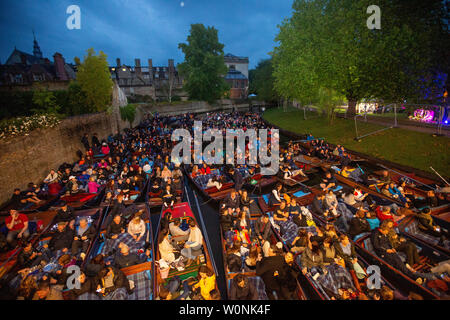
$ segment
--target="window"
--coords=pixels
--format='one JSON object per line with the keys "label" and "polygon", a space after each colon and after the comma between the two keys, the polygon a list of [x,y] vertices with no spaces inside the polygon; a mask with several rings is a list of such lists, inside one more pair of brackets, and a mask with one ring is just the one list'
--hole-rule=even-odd
{"label": "window", "polygon": [[236,70],[236,69],[235,65],[230,65],[229,68],[229,70]]}

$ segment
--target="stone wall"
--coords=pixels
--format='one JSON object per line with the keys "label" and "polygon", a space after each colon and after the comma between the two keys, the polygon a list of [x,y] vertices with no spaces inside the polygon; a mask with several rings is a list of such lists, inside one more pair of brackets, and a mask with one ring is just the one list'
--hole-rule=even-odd
{"label": "stone wall", "polygon": [[42,129],[36,129],[27,136],[22,136],[0,140],[0,204],[6,202],[10,197],[15,187],[25,188],[29,182],[37,183],[42,181],[48,173],[51,168],[57,169],[64,161],[70,163],[76,160],[76,154],[77,150],[84,150],[81,140],[84,133],[88,133],[91,139],[92,134],[97,133],[99,139],[105,138],[112,133],[117,133],[118,125],[121,130],[129,125],[114,116],[103,113],[98,113],[68,118],[63,120],[56,128]]}

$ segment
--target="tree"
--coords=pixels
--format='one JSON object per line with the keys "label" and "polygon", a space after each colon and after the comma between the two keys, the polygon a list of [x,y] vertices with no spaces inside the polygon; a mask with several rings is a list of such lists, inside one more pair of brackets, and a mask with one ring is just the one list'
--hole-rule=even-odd
{"label": "tree", "polygon": [[295,99],[305,104],[319,98],[319,88],[326,88],[346,97],[348,104],[347,116],[354,116],[356,104],[363,98],[377,98],[395,102],[420,95],[420,88],[424,83],[420,80],[427,79],[435,56],[429,53],[432,44],[438,45],[432,34],[439,28],[423,19],[416,22],[409,19],[403,19],[396,1],[390,0],[381,0],[376,4],[382,9],[381,29],[368,29],[366,22],[369,17],[366,10],[372,4],[370,0],[295,0],[293,6],[293,13],[291,18],[285,20],[279,27],[280,31],[276,39],[279,43],[273,54],[274,64],[275,88],[282,96]]}
{"label": "tree", "polygon": [[191,24],[190,34],[187,38],[187,43],[181,43],[177,46],[183,51],[186,60],[178,66],[180,72],[183,76],[185,80],[184,89],[192,100],[203,100],[212,103],[216,100],[221,98],[229,88],[228,84],[224,81],[224,76],[227,72],[227,68],[224,62],[224,55],[223,51],[224,45],[219,42],[218,35],[218,31],[213,27],[206,27],[202,24]]}
{"label": "tree", "polygon": [[129,104],[123,107],[120,107],[120,115],[122,120],[124,121],[128,121],[130,124],[130,128],[132,128],[132,125],[135,119],[136,113],[136,105],[132,104]]}
{"label": "tree", "polygon": [[167,99],[170,104],[172,101],[173,90],[175,86],[176,82],[176,80],[175,73],[172,71],[174,70],[169,70],[168,79],[164,80],[162,83],[161,88]]}
{"label": "tree", "polygon": [[61,107],[57,104],[55,95],[51,91],[45,90],[40,87],[34,91],[33,96],[33,103],[39,107],[30,110],[36,114],[42,114],[47,113],[54,114],[58,114]]}
{"label": "tree", "polygon": [[97,56],[94,50],[95,49],[91,48],[87,50],[87,54],[84,58],[83,62],[78,66],[78,70],[76,78],[82,90],[86,96],[86,100],[88,104],[94,106],[96,112],[104,112],[111,103],[112,88],[113,84],[108,67],[107,57],[101,50]]}
{"label": "tree", "polygon": [[249,82],[250,80],[249,92],[257,95],[259,100],[270,102],[274,102],[278,100],[278,95],[274,87],[273,67],[271,59],[267,59],[259,62],[255,69],[249,70]]}

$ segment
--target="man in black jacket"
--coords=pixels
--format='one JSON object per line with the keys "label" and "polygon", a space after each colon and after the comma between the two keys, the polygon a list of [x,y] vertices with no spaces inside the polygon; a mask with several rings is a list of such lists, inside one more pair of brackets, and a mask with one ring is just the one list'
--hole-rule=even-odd
{"label": "man in black jacket", "polygon": [[267,253],[271,242],[274,235],[269,218],[268,214],[264,214],[256,221],[255,226],[255,232],[259,240],[262,242],[264,255],[267,256]]}
{"label": "man in black jacket", "polygon": [[366,219],[365,216],[365,211],[361,209],[356,212],[356,213],[355,217],[350,220],[348,233],[353,240],[356,236],[365,232],[370,232],[371,230],[370,225]]}
{"label": "man in black jacket", "polygon": [[67,203],[64,202],[60,209],[57,212],[57,214],[55,218],[56,220],[56,222],[68,222],[74,219],[75,219],[74,210],[73,208],[68,206]]}
{"label": "man in black jacket", "polygon": [[240,204],[240,200],[238,194],[234,189],[233,191],[231,191],[229,195],[225,198],[223,203],[222,208],[231,208],[233,212],[235,211],[239,211]]}
{"label": "man in black jacket", "polygon": [[79,224],[76,228],[74,238],[72,244],[72,255],[76,256],[81,248],[81,258],[84,259],[86,253],[89,246],[91,242],[94,238],[96,234],[95,226],[88,224],[87,218],[83,218],[79,220]]}
{"label": "man in black jacket", "polygon": [[401,271],[410,277],[414,277],[414,275],[411,271],[407,269],[396,250],[392,246],[388,235],[389,229],[384,225],[383,225],[373,231],[371,237],[372,244],[377,255],[395,268]]}
{"label": "man in black jacket", "polygon": [[121,233],[125,232],[125,226],[126,228],[124,221],[119,213],[116,213],[113,217],[113,219],[109,225],[107,227],[105,235],[107,239],[117,239],[117,238]]}
{"label": "man in black jacket", "polygon": [[136,253],[130,253],[129,247],[125,244],[120,242],[119,246],[120,252],[116,253],[115,257],[114,258],[114,266],[120,269],[138,264],[144,262]]}
{"label": "man in black jacket", "polygon": [[88,138],[88,135],[89,134],[85,133],[81,140],[81,141],[84,146],[87,152],[90,148],[89,142]]}
{"label": "man in black jacket", "polygon": [[55,251],[62,250],[63,252],[67,252],[72,246],[72,244],[74,237],[74,233],[71,229],[66,227],[66,223],[64,222],[59,222],[55,233],[50,240],[48,244],[49,245],[44,245],[44,247],[48,247],[54,254]]}
{"label": "man in black jacket", "polygon": [[282,272],[284,268],[285,261],[283,256],[279,254],[279,250],[275,245],[269,246],[268,256],[263,258],[256,263],[256,275],[261,277],[265,284],[266,293],[270,300],[275,300],[274,291],[280,300],[283,295],[278,277]]}
{"label": "man in black jacket", "polygon": [[256,288],[253,283],[249,280],[248,276],[243,274],[239,274],[235,276],[231,282],[230,289],[230,300],[258,300],[258,292]]}
{"label": "man in black jacket", "polygon": [[125,275],[121,270],[114,267],[108,266],[101,270],[96,278],[97,291],[99,290],[98,294],[102,297],[109,296],[107,295],[112,294],[118,289],[123,288],[127,291],[128,294],[132,294],[134,290],[131,289],[129,281]]}
{"label": "man in black jacket", "polygon": [[235,189],[238,193],[240,191],[244,183],[244,180],[240,171],[234,168],[230,170],[233,175],[233,179],[235,184]]}

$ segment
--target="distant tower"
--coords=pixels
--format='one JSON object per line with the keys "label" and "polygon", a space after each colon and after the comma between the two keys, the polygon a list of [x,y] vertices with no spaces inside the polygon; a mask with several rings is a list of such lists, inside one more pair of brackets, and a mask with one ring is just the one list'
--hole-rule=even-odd
{"label": "distant tower", "polygon": [[43,58],[43,57],[42,53],[35,36],[34,31],[33,29],[34,44],[33,49],[33,55],[38,58]]}

